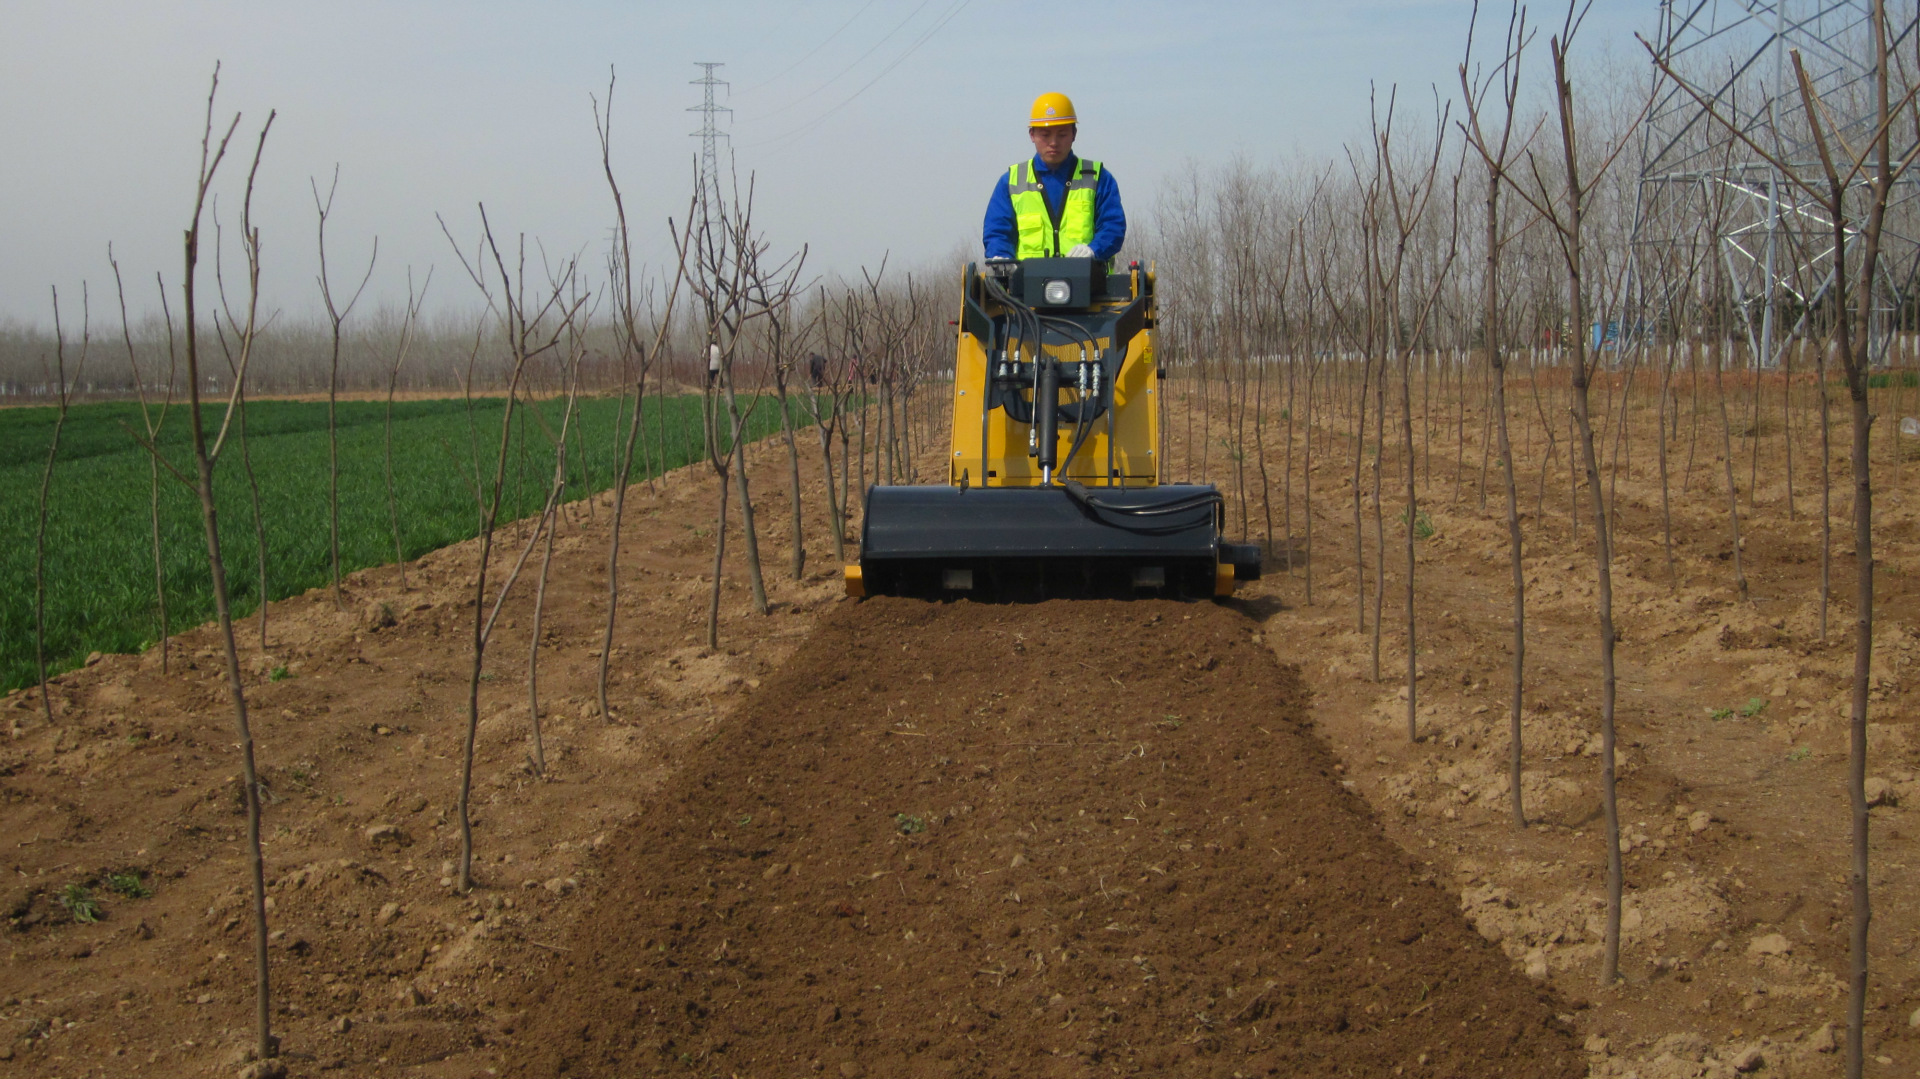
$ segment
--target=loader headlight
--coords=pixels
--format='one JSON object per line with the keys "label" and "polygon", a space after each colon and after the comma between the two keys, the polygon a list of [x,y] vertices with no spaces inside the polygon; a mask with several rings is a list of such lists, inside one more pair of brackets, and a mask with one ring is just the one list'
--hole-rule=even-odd
{"label": "loader headlight", "polygon": [[1045,302],[1050,305],[1066,305],[1071,298],[1072,292],[1070,283],[1063,279],[1056,279],[1045,282],[1043,294]]}

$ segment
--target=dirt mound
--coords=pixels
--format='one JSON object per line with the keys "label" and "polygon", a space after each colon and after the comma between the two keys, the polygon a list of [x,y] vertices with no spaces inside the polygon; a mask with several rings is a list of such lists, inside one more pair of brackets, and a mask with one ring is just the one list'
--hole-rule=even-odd
{"label": "dirt mound", "polygon": [[558,963],[524,990],[527,1011],[508,1056],[511,1075],[1078,1075],[1101,1071],[1220,1075],[1584,1075],[1587,1064],[1548,998],[1470,928],[1429,866],[1393,846],[1306,724],[1305,686],[1259,642],[1255,624],[1229,608],[1156,602],[1001,606],[876,600],[836,609],[744,710],[688,761],[641,816],[602,846],[593,908],[577,921]]}

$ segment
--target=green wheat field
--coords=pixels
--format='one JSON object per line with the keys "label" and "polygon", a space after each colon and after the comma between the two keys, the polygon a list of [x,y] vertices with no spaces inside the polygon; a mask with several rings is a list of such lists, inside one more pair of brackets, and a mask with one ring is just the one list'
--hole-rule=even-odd
{"label": "green wheat field", "polygon": [[[137,652],[156,643],[162,631],[155,597],[151,527],[151,457],[134,435],[145,430],[137,403],[75,405],[68,413],[54,467],[45,538],[45,647],[49,675],[79,666],[90,652]],[[268,599],[300,593],[328,582],[327,425],[325,402],[258,401],[247,404],[245,452],[258,488],[258,518],[237,430],[221,456],[215,480],[222,544],[236,616],[257,608],[260,598],[256,552],[256,519],[265,527]],[[407,558],[478,535],[475,471],[490,478],[498,450],[503,399],[401,401],[392,405],[394,485],[403,554]],[[0,692],[37,683],[35,635],[35,538],[41,485],[56,416],[53,408],[0,409]],[[338,404],[342,571],[389,563],[395,558],[385,481],[385,403],[361,401]],[[202,520],[193,490],[160,468],[160,533],[170,628],[176,633],[214,618]],[[500,520],[508,521],[539,512],[553,471],[554,447],[530,407],[557,429],[563,401],[517,404]],[[568,500],[611,487],[616,463],[616,420],[627,406],[610,397],[581,400],[568,445]],[[632,479],[689,463],[701,454],[699,397],[647,400],[646,454],[636,450]],[[169,463],[189,478],[194,474],[188,411],[177,405],[167,416],[157,444]],[[778,408],[770,401],[749,413],[750,439],[779,429]],[[218,405],[205,408],[210,433],[220,418]],[[792,402],[796,423],[805,411],[803,401]]]}

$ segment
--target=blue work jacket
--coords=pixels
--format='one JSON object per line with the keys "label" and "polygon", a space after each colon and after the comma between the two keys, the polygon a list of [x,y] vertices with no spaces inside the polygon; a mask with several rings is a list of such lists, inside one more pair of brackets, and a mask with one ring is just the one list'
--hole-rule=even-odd
{"label": "blue work jacket", "polygon": [[[1126,219],[1119,192],[1111,170],[1103,164],[1095,190],[1095,230],[1092,245],[1096,259],[1111,259],[1120,251],[1126,235]],[[1008,171],[1003,169],[989,199],[983,226],[983,245],[986,258],[1013,258],[1019,248],[1016,217],[1008,187]],[[1067,182],[1072,178],[1078,159],[1071,153],[1058,168],[1049,169],[1037,154],[1032,158],[1032,167],[1041,184],[1050,208],[1057,212],[1063,208]]]}

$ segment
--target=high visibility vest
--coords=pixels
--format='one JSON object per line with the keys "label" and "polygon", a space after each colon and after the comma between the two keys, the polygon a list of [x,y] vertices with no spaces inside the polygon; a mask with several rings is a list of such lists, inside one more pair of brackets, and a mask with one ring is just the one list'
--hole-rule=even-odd
{"label": "high visibility vest", "polygon": [[1057,218],[1053,215],[1040,180],[1034,173],[1031,159],[1012,165],[1009,170],[1008,187],[1017,222],[1018,242],[1015,258],[1058,257],[1079,244],[1092,244],[1095,226],[1095,195],[1101,169],[1101,163],[1080,158],[1066,187],[1064,203]]}

